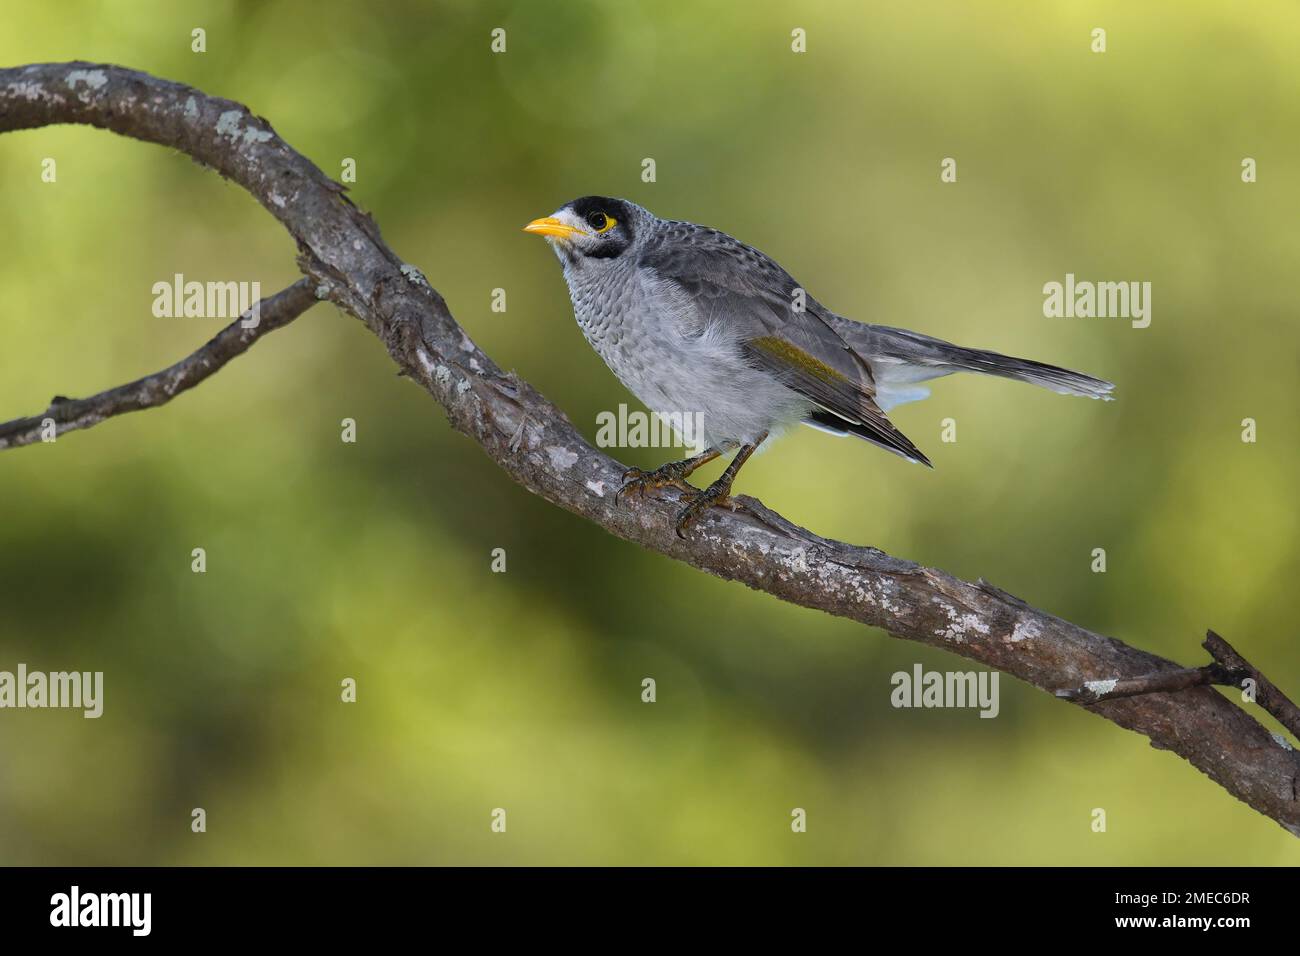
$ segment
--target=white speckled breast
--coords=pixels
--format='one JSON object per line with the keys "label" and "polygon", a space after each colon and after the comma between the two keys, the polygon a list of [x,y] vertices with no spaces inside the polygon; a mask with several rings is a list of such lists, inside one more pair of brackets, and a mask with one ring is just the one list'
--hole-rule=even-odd
{"label": "white speckled breast", "polygon": [[620,380],[650,410],[668,414],[701,415],[707,444],[727,448],[800,421],[807,413],[810,403],[743,359],[739,343],[722,316],[702,316],[692,301],[677,290],[657,284],[652,273],[637,268],[635,261],[626,256],[602,260],[583,259],[574,263],[561,256],[576,318],[584,336]]}

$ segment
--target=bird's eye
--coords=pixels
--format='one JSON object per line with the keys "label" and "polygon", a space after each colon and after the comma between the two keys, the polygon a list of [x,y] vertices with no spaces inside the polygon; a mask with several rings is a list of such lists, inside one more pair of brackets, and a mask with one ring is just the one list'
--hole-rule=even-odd
{"label": "bird's eye", "polygon": [[597,211],[591,213],[586,217],[586,221],[590,227],[598,233],[602,233],[612,228],[616,225],[616,221],[602,212]]}

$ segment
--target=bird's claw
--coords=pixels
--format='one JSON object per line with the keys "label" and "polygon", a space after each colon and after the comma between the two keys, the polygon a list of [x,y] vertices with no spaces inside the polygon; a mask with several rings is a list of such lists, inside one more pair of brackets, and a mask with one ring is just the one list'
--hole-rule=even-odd
{"label": "bird's claw", "polygon": [[715,506],[724,507],[734,512],[741,506],[730,498],[730,486],[716,482],[704,491],[698,493],[678,514],[675,528],[677,536],[684,540],[688,528],[708,509]]}
{"label": "bird's claw", "polygon": [[677,462],[672,462],[656,470],[647,472],[639,468],[629,468],[623,475],[623,484],[615,496],[616,504],[629,494],[643,494],[647,491],[670,485],[677,488],[685,494],[694,495],[700,493],[697,489],[688,484],[683,478]]}

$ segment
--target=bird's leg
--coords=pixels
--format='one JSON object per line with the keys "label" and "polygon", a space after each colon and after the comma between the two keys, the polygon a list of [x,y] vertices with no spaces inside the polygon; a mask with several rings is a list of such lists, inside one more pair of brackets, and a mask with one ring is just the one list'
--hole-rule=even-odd
{"label": "bird's leg", "polygon": [[716,448],[710,448],[700,454],[684,460],[670,462],[657,469],[648,472],[638,468],[630,468],[623,475],[624,483],[617,495],[616,500],[629,493],[644,493],[648,490],[670,485],[692,495],[699,494],[698,490],[684,480],[697,469],[718,457],[722,452]]}
{"label": "bird's leg", "polygon": [[687,504],[679,514],[676,523],[676,530],[679,537],[685,538],[685,530],[706,510],[713,505],[726,504],[735,478],[739,470],[767,436],[765,431],[755,442],[741,445],[734,458],[720,477],[705,490]]}

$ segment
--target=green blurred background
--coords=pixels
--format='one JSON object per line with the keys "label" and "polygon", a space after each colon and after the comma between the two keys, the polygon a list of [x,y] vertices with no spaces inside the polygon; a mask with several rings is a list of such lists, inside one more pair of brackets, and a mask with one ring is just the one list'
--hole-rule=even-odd
{"label": "green blurred background", "polygon": [[[1206,626],[1218,629],[1285,689],[1300,690],[1295,638],[1298,333],[1295,292],[1300,14],[1292,2],[1123,4],[565,3],[8,3],[0,47],[4,65],[77,58],[126,64],[244,102],[333,177],[355,157],[354,201],[373,212],[394,250],[423,270],[479,345],[541,389],[594,438],[596,413],[632,400],[579,335],[555,257],[520,225],[588,192],[626,196],[665,216],[713,224],[770,253],[839,313],[1078,368],[1117,381],[1119,401],[1105,405],[975,376],[937,381],[934,397],[892,415],[937,464],[930,473],[865,445],[802,429],[747,466],[740,489],[819,532],[990,581],[1072,621],[1191,664]],[[731,585],[619,541],[519,489],[407,381],[358,322],[322,305],[171,405],[0,456],[0,668],[104,670],[106,714],[96,722],[69,711],[0,711],[0,862],[11,864],[759,864],[1296,864],[1298,841],[1147,741],[1004,676],[1000,716],[890,708],[890,674],[913,666],[967,670],[967,662]],[[268,293],[296,279],[293,242],[247,195],[176,153],[88,129],[63,127],[0,136],[4,314],[0,417],[34,414],[55,394],[82,396],[163,367],[206,340],[222,321],[153,318],[151,284],[171,278],[260,280]],[[1083,279],[1152,281],[1153,324],[1043,318],[1041,286],[1070,272]],[[958,159],[958,183],[939,182],[940,159]],[[207,809],[208,833],[190,833],[190,808]],[[790,832],[791,807],[808,810],[808,833]],[[488,52],[492,28],[507,29],[507,54]],[[658,703],[640,703],[642,677],[658,680]],[[190,572],[191,548],[207,548],[208,573]],[[339,702],[341,679],[358,680],[358,703]],[[622,459],[651,466],[666,456],[643,448]],[[1259,161],[1259,182],[1240,182],[1244,156]],[[494,807],[509,811],[506,835],[488,829]],[[1108,29],[1108,53],[1089,51],[1095,26]],[[340,442],[342,418],[357,419],[358,443]],[[1258,419],[1258,443],[1241,442],[1242,418]],[[57,159],[57,184],[40,182],[42,158]],[[1094,547],[1107,549],[1108,573],[1090,573]],[[808,53],[790,52],[792,28],[807,30]],[[192,28],[207,29],[207,53],[190,52]],[[958,442],[939,442],[945,417],[958,420]],[[508,312],[489,310],[495,287],[507,289]],[[507,550],[508,573],[490,573],[496,547]],[[657,160],[657,183],[640,181],[644,157]],[[1107,833],[1091,832],[1094,807],[1108,811]]]}

